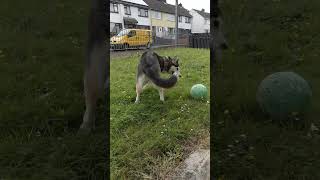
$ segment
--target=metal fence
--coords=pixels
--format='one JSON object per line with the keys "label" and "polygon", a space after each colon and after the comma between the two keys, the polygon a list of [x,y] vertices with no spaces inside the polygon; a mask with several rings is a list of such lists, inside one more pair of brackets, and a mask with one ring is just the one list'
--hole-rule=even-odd
{"label": "metal fence", "polygon": [[[171,32],[152,32],[151,30],[139,29],[123,29],[120,33],[116,34],[115,33],[111,34],[110,43],[110,49],[113,50],[117,50],[138,49],[142,49],[154,47],[166,47],[175,46],[176,36],[176,34]],[[178,38],[177,45],[180,46],[189,46],[189,39],[191,35],[191,33],[187,32],[179,32],[178,34]]]}
{"label": "metal fence", "polygon": [[210,48],[210,44],[211,42],[210,37],[211,39],[210,33],[196,33],[192,34],[189,38],[189,47],[194,48]]}
{"label": "metal fence", "polygon": [[[175,46],[176,44],[176,33],[163,32],[161,33],[153,33],[153,41],[154,39],[153,47],[160,47],[171,46]],[[178,33],[177,44],[179,46],[188,46],[189,44],[189,38],[191,34],[192,33],[186,32],[180,32]]]}

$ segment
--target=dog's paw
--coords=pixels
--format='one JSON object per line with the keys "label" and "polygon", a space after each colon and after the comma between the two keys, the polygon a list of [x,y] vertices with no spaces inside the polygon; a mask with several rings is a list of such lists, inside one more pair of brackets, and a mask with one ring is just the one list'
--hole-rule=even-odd
{"label": "dog's paw", "polygon": [[92,123],[82,123],[77,133],[77,135],[87,135],[91,133],[93,130],[94,132],[95,127],[95,123],[94,122]]}
{"label": "dog's paw", "polygon": [[93,128],[80,127],[77,133],[78,136],[87,135],[91,133],[92,129]]}

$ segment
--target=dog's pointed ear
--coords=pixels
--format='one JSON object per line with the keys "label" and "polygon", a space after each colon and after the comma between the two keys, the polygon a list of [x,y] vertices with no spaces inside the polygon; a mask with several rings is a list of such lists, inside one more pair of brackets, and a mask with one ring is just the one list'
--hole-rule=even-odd
{"label": "dog's pointed ear", "polygon": [[178,65],[179,61],[179,58],[176,56],[175,56],[173,61],[174,63],[174,64]]}

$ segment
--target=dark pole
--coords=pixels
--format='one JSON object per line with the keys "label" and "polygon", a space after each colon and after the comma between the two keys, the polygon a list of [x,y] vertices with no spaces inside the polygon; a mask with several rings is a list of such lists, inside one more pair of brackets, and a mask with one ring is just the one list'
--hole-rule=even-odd
{"label": "dark pole", "polygon": [[[216,37],[214,36],[217,34],[219,23],[217,20],[219,12],[218,1],[219,0],[214,0],[212,3],[213,9],[212,7],[213,11],[212,13],[213,15],[213,19],[212,23],[213,21],[213,26],[210,27],[214,27],[212,29],[213,33],[211,33],[212,35],[212,39],[211,44],[212,42],[212,49],[213,47],[212,51],[213,55],[212,57],[212,61],[215,66],[216,62],[216,49],[215,44],[214,42]],[[214,69],[213,70],[214,72]]]}
{"label": "dark pole", "polygon": [[178,0],[176,0],[175,17],[176,15],[175,19],[176,25],[175,27],[176,31],[175,43],[175,47],[177,47],[178,41]]}

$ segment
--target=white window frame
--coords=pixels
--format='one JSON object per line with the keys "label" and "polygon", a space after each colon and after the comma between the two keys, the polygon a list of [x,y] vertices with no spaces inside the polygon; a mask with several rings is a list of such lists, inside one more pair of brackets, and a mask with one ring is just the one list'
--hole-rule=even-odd
{"label": "white window frame", "polygon": [[[124,9],[125,15],[131,15],[131,10],[130,6],[126,5],[124,5]],[[129,11],[129,13],[126,12]]]}
{"label": "white window frame", "polygon": [[175,15],[170,14],[166,15],[168,16],[167,20],[170,21],[174,22],[175,20]]}
{"label": "white window frame", "polygon": [[[110,3],[110,12],[113,13],[119,13],[119,8],[118,3]],[[116,6],[116,10],[115,12],[115,8]],[[112,6],[112,11],[111,9]]]}
{"label": "white window frame", "polygon": [[209,24],[208,21],[210,20],[207,18],[205,18],[205,20],[204,24]]}
{"label": "white window frame", "polygon": [[152,16],[152,18],[161,20],[162,18],[162,13],[158,11],[153,11]]}
{"label": "white window frame", "polygon": [[[149,15],[148,14],[148,10],[143,8],[139,8],[138,11],[140,17],[148,17]],[[145,12],[144,13],[142,16],[141,12]]]}
{"label": "white window frame", "polygon": [[191,23],[191,18],[189,17],[185,17],[185,23]]}

